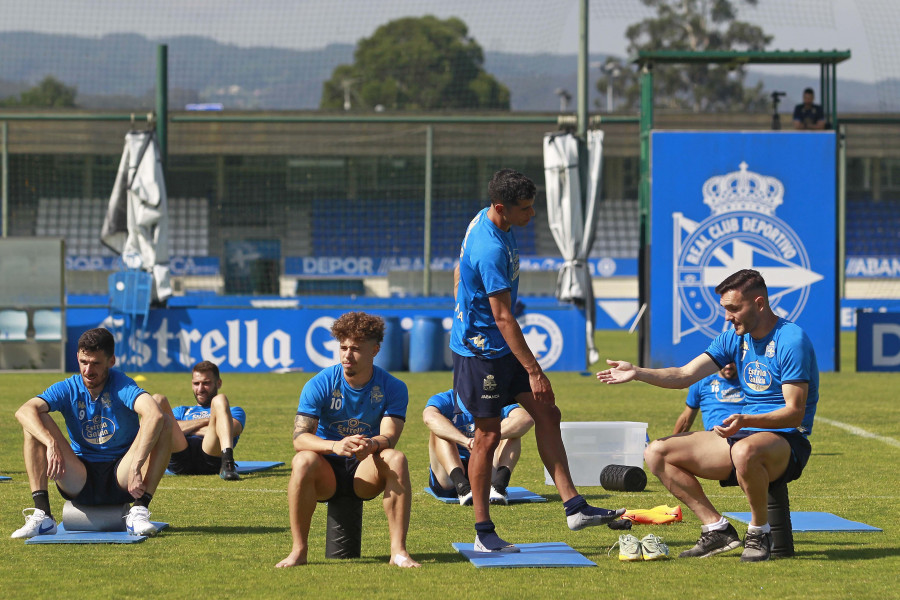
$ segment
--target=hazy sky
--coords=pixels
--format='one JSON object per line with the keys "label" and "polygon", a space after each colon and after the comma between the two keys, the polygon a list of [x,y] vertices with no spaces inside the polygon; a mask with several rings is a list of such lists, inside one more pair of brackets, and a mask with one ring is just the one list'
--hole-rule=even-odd
{"label": "hazy sky", "polygon": [[[32,31],[96,37],[112,33],[134,32],[154,39],[178,35],[198,35],[241,46],[271,46],[300,49],[319,48],[335,42],[352,43],[372,33],[377,26],[397,17],[433,14],[439,17],[459,16],[469,25],[471,35],[487,50],[527,53],[575,53],[577,49],[579,0],[139,0],[0,0],[0,31]],[[759,7],[744,9],[740,18],[759,24],[775,38],[770,49],[850,49],[854,58],[838,67],[838,77],[865,81],[900,76],[900,0],[759,0]],[[590,0],[590,52],[625,55],[625,27],[651,13],[637,0]],[[768,72],[818,75],[818,67],[765,67]]]}

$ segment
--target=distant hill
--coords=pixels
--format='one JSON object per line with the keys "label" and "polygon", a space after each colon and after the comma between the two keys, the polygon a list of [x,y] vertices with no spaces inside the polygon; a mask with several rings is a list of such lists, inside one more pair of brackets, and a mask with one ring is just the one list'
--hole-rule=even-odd
{"label": "distant hill", "polygon": [[[154,40],[135,34],[118,34],[95,38],[22,32],[0,32],[0,97],[15,95],[49,75],[78,88],[77,104],[85,108],[142,110],[153,107],[156,72],[156,48],[161,42],[168,45],[170,106],[174,110],[190,102],[221,102],[228,109],[309,110],[318,108],[323,83],[337,65],[352,62],[354,46],[346,44],[333,44],[321,49],[302,51],[273,48],[245,48],[219,43],[208,38],[185,36]],[[485,69],[510,88],[513,111],[559,111],[561,101],[555,91],[562,88],[574,96],[576,89],[577,56],[573,55],[528,55],[487,51],[485,55]],[[839,78],[839,107],[842,112],[878,112],[876,86]],[[788,92],[779,112],[789,112],[805,87],[818,88],[818,79],[767,75],[762,76],[766,91],[780,90]],[[589,100],[592,112],[603,98],[596,89],[590,89]],[[593,55],[590,63],[602,63],[606,56]],[[747,78],[753,85],[761,76],[752,72]],[[574,99],[569,106],[570,112],[575,110]]]}

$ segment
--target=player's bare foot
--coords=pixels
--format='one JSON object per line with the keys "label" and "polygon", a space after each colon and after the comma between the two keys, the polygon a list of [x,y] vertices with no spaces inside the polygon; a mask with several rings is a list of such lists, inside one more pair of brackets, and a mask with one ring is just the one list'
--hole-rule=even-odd
{"label": "player's bare foot", "polygon": [[275,565],[276,568],[281,568],[299,566],[307,564],[306,556],[299,553],[292,552],[290,555]]}
{"label": "player's bare foot", "polygon": [[415,561],[408,555],[395,554],[388,563],[402,568],[417,568],[421,566],[418,562]]}

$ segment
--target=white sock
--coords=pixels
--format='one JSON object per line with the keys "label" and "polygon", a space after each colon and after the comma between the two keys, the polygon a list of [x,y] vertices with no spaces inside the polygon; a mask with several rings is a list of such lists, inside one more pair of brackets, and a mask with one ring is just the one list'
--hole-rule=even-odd
{"label": "white sock", "polygon": [[748,524],[747,533],[758,534],[765,534],[770,532],[771,528],[769,522],[761,526],[749,525]]}
{"label": "white sock", "polygon": [[719,520],[711,524],[703,525],[701,529],[703,532],[716,531],[721,531],[727,528],[730,523],[722,516]]}

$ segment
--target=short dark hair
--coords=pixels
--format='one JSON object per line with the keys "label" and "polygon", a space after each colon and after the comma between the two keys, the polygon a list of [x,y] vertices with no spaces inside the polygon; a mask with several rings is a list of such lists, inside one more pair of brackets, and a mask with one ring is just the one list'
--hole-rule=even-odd
{"label": "short dark hair", "polygon": [[203,373],[211,373],[216,380],[220,379],[220,375],[218,367],[216,364],[210,361],[201,361],[194,365],[192,369],[192,373],[196,372]]}
{"label": "short dark hair", "polygon": [[358,341],[367,340],[373,340],[379,344],[383,341],[385,325],[384,320],[380,317],[361,312],[347,312],[334,322],[331,328],[331,334],[338,342],[349,339]]}
{"label": "short dark hair", "polygon": [[809,88],[804,89],[803,93],[806,94],[810,94],[815,95],[814,91],[811,87],[807,87]]}
{"label": "short dark hair", "polygon": [[115,355],[115,340],[111,332],[104,328],[96,328],[85,331],[80,337],[78,341],[77,352],[85,351],[93,353],[101,350],[107,357],[111,357]]}
{"label": "short dark hair", "polygon": [[523,200],[534,199],[536,192],[536,187],[533,181],[523,174],[512,169],[503,169],[494,173],[488,187],[489,197],[492,204],[517,205]]}
{"label": "short dark hair", "polygon": [[767,286],[762,276],[758,271],[750,269],[744,269],[734,273],[721,282],[715,289],[716,294],[721,295],[729,291],[737,291],[743,294],[749,291],[754,291],[768,298]]}

